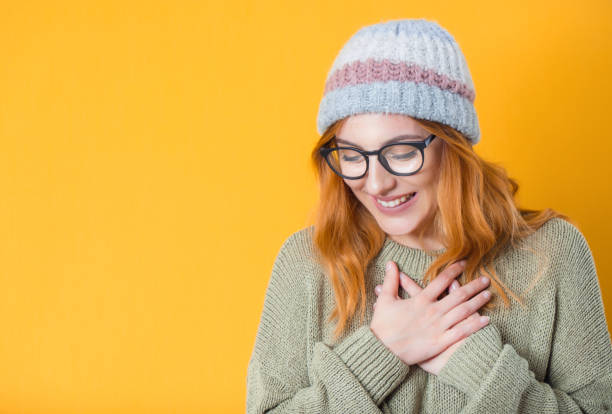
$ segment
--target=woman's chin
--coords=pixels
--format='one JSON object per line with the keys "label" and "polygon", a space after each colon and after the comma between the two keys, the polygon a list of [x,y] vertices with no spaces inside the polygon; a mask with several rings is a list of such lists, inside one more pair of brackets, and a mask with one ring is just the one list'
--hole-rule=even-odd
{"label": "woman's chin", "polygon": [[383,231],[387,234],[391,236],[402,236],[407,235],[414,232],[417,226],[412,221],[406,222],[407,221],[397,223],[397,220],[384,220],[383,222],[379,222],[379,225]]}

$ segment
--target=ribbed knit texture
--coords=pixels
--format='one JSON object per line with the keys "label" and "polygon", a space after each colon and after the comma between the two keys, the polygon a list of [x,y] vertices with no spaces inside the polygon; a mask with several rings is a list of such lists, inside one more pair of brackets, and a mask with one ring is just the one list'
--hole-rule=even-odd
{"label": "ribbed knit texture", "polygon": [[388,113],[401,114],[442,123],[450,126],[463,133],[474,145],[480,141],[480,127],[474,104],[476,94],[473,81],[465,58],[459,45],[451,34],[437,22],[425,19],[397,19],[364,26],[351,36],[338,53],[328,73],[317,116],[317,132],[322,135],[328,127],[338,120],[354,114],[367,113]]}
{"label": "ribbed knit texture", "polygon": [[[246,413],[538,413],[612,413],[612,348],[594,261],[586,239],[576,227],[562,219],[554,218],[525,240],[523,245],[540,250],[549,263],[540,279],[525,296],[525,309],[513,300],[510,309],[506,309],[500,299],[498,308],[487,314],[491,317],[489,324],[469,336],[453,354],[438,375],[429,374],[417,365],[408,366],[383,345],[369,328],[375,299],[374,286],[383,282],[385,262],[393,259],[401,269],[423,287],[422,275],[434,259],[420,250],[401,245],[388,238],[372,265],[367,268],[367,321],[359,326],[357,318],[350,324],[350,330],[335,343],[332,338],[334,325],[325,321],[334,306],[333,289],[315,259],[310,227],[297,231],[287,238],[277,255],[265,295],[261,317],[247,371]],[[498,273],[513,292],[523,295],[544,263],[528,251],[509,247],[495,264]],[[407,298],[407,293],[400,288],[400,297]]]}

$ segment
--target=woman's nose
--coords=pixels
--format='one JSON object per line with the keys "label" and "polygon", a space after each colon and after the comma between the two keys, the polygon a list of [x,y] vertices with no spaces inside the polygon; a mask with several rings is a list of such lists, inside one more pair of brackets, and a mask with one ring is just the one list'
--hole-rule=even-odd
{"label": "woman's nose", "polygon": [[375,156],[370,159],[368,171],[365,178],[366,178],[365,186],[368,193],[373,195],[386,193],[390,189],[392,188],[395,180],[395,176],[386,170]]}

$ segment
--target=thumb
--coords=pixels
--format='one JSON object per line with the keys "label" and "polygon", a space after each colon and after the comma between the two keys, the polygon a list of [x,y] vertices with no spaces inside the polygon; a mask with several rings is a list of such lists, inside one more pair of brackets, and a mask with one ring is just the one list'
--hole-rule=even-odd
{"label": "thumb", "polygon": [[392,261],[388,261],[386,265],[385,270],[385,275],[383,283],[379,297],[386,297],[390,299],[398,299],[399,279],[399,272],[396,263]]}

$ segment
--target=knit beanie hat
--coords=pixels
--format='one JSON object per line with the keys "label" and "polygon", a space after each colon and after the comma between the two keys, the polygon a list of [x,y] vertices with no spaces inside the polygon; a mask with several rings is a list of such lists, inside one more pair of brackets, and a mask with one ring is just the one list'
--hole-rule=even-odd
{"label": "knit beanie hat", "polygon": [[347,41],[335,59],[328,74],[317,118],[317,131],[322,135],[328,127],[338,120],[351,115],[370,112],[403,114],[445,124],[463,133],[473,145],[480,141],[479,123],[473,103],[475,98],[474,87],[467,64],[458,44],[448,31],[435,22],[422,19],[404,19],[388,21],[362,27]]}

